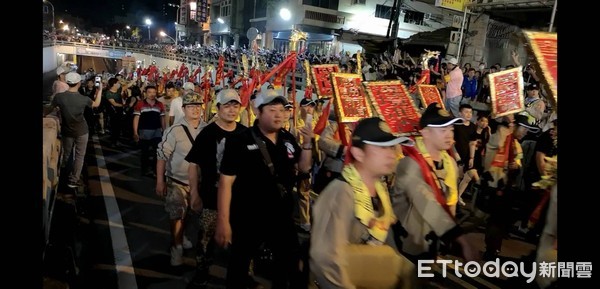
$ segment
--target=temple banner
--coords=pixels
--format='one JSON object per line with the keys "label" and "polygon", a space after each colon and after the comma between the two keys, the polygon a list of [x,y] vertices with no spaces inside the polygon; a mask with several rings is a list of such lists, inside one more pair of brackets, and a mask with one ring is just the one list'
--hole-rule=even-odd
{"label": "temple banner", "polygon": [[522,73],[522,66],[491,74],[488,75],[490,86],[490,90],[492,102],[492,117],[498,117],[519,112],[525,110],[523,93],[524,87]]}
{"label": "temple banner", "polygon": [[356,122],[363,118],[367,118],[372,116],[372,111],[367,99],[365,89],[362,84],[362,79],[361,75],[355,74],[339,73],[331,73],[331,80],[335,95],[336,109],[341,123],[349,123]]}
{"label": "temple banner", "polygon": [[438,89],[435,85],[424,85],[420,84],[422,85],[418,85],[418,89],[421,100],[424,107],[426,107],[430,104],[435,102],[439,104],[443,107],[442,108],[446,109],[440,93]]}
{"label": "temple banner", "polygon": [[418,131],[419,122],[420,116],[414,103],[412,98],[408,92],[407,88],[399,81],[380,81],[376,82],[363,82],[370,100],[374,107],[377,115],[386,121],[390,127],[393,133],[397,134],[404,133],[414,133]]}
{"label": "temple banner", "polygon": [[314,84],[317,88],[316,92],[319,98],[328,97],[333,97],[334,93],[333,89],[330,75],[332,72],[339,73],[341,68],[336,64],[326,64],[322,65],[315,65],[311,66],[311,73],[313,80]]}
{"label": "temple banner", "polygon": [[557,102],[557,33],[537,32],[525,31],[523,32],[529,43],[529,46],[537,61],[536,66],[537,71],[542,71],[543,81],[546,86],[546,91],[552,94],[554,102]]}

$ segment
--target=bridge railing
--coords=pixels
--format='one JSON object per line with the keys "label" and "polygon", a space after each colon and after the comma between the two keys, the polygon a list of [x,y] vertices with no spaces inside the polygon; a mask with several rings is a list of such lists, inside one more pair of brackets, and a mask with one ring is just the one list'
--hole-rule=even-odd
{"label": "bridge railing", "polygon": [[[130,47],[117,45],[102,45],[85,43],[62,41],[52,41],[53,45],[59,45],[80,47],[100,49],[107,49],[118,50],[127,53],[127,52],[144,54],[184,63],[189,66],[195,66],[211,64],[216,68],[218,65],[218,59],[214,59],[214,58],[187,53],[179,53],[167,52],[160,50]],[[306,74],[302,69],[296,70],[296,90],[304,90]],[[236,75],[239,73],[239,66],[234,62],[225,61],[224,66],[225,70],[233,70]],[[291,74],[286,79],[286,86],[291,87],[292,83]]]}
{"label": "bridge railing", "polygon": [[42,192],[43,202],[42,206],[43,218],[44,252],[49,240],[50,229],[58,185],[61,160],[62,156],[62,144],[59,137],[60,131],[60,118],[55,114],[50,114],[43,118],[43,162],[42,166],[43,172],[43,183]]}

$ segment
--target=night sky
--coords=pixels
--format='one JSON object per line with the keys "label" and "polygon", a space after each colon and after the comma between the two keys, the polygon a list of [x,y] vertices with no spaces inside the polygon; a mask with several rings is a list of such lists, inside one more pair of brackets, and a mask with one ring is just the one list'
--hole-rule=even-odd
{"label": "night sky", "polygon": [[55,14],[57,21],[62,15],[67,14],[76,17],[82,18],[85,22],[85,28],[90,29],[93,27],[98,27],[106,30],[111,29],[113,26],[122,24],[120,20],[115,24],[113,16],[129,17],[125,24],[136,25],[142,25],[145,17],[151,17],[154,27],[161,27],[173,26],[176,16],[177,9],[166,5],[168,3],[178,4],[180,0],[120,0],[98,1],[66,0],[50,0],[56,9]]}

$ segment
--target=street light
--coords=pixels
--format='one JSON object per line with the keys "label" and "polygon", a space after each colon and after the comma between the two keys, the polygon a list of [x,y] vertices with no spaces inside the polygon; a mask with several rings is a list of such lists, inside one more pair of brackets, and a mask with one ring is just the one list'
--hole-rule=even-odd
{"label": "street light", "polygon": [[167,34],[163,31],[160,31],[159,34],[161,37],[169,37],[175,44],[176,46],[177,44],[177,40],[173,38]]}
{"label": "street light", "polygon": [[126,27],[127,30],[130,30],[131,28],[128,24]]}
{"label": "street light", "polygon": [[151,40],[150,27],[152,23],[152,21],[148,18],[145,19],[145,24],[146,24],[148,28],[148,32],[149,40]]}
{"label": "street light", "polygon": [[54,8],[53,4],[49,1],[45,0],[42,1],[51,5],[50,6],[52,7],[52,23],[51,28],[52,26],[52,32],[54,32],[54,26],[55,28],[54,23],[55,20],[54,15]]}
{"label": "street light", "polygon": [[289,9],[285,8],[281,8],[279,14],[282,19],[286,21],[290,20],[291,18],[291,11]]}
{"label": "street light", "polygon": [[218,18],[217,19],[218,23],[223,24],[224,24],[224,20],[220,17]]}

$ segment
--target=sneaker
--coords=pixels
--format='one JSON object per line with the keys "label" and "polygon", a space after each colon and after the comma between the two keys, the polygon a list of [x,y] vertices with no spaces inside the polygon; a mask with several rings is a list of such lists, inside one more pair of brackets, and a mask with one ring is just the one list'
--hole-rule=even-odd
{"label": "sneaker", "polygon": [[193,245],[191,241],[184,235],[183,240],[183,249],[189,249],[193,248]]}
{"label": "sneaker", "polygon": [[183,264],[183,248],[180,244],[179,246],[173,247],[171,247],[171,257],[170,262],[172,266],[179,266]]}

